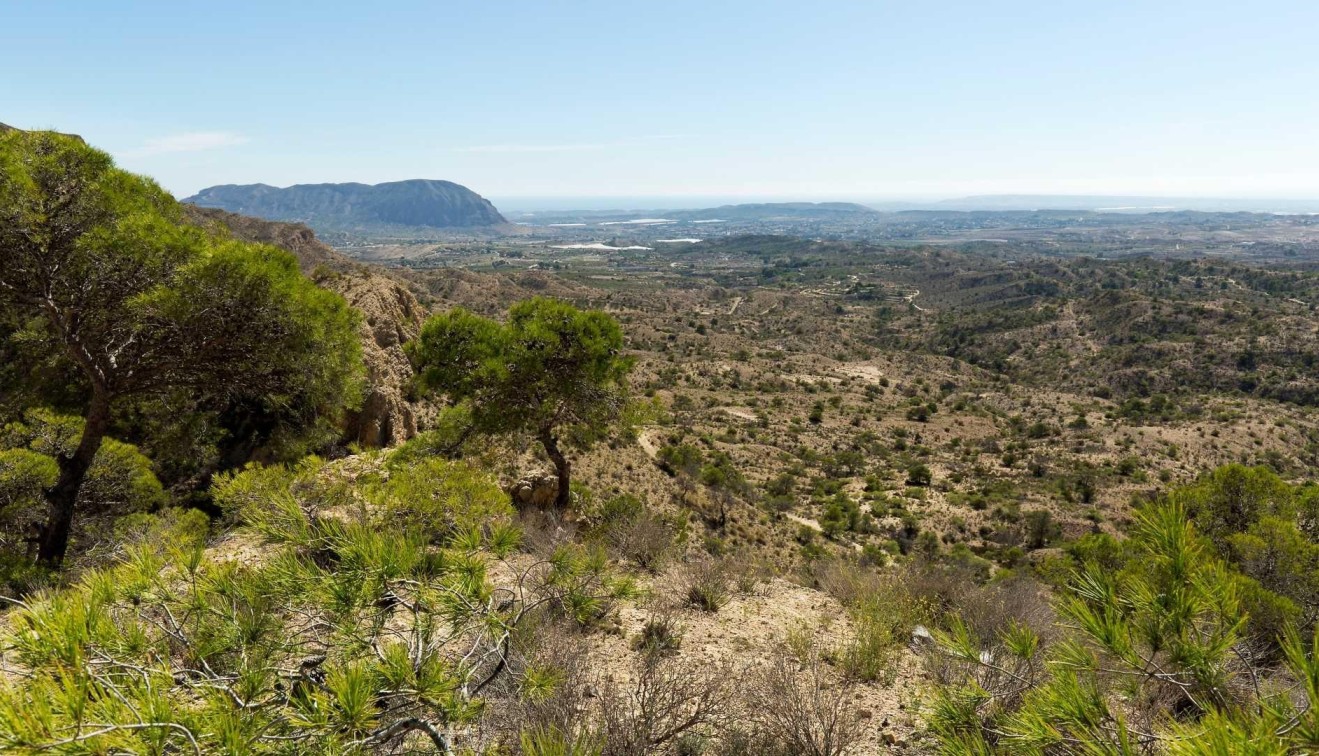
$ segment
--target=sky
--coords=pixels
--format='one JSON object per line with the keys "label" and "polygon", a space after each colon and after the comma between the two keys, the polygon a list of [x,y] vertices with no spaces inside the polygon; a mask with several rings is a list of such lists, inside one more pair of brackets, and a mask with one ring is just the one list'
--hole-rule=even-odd
{"label": "sky", "polygon": [[1301,0],[1020,1],[778,2],[774,0],[489,2],[97,2],[0,0],[0,123],[77,133],[181,197],[211,185],[448,179],[498,200],[564,202],[569,198],[650,198],[915,199],[987,194],[1112,194],[1157,196],[1319,198],[1319,1]]}

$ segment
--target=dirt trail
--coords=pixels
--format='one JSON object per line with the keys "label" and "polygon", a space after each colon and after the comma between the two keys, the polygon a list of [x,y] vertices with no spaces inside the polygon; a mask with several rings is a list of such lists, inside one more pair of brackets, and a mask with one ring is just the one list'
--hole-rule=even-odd
{"label": "dirt trail", "polygon": [[808,527],[818,532],[822,532],[822,528],[816,520],[789,513],[784,513],[785,518],[800,525]]}
{"label": "dirt trail", "polygon": [[745,408],[725,406],[716,409],[730,416],[749,421],[755,421],[759,418],[754,411]]}
{"label": "dirt trail", "polygon": [[860,364],[856,365],[843,365],[833,368],[835,372],[854,378],[860,379],[867,382],[878,384],[884,377],[884,372],[877,366],[866,364]]}

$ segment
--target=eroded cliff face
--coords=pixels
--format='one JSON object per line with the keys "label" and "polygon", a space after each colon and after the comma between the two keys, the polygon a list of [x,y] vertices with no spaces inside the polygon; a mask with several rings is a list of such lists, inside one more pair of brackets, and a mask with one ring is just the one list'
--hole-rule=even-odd
{"label": "eroded cliff face", "polygon": [[358,276],[338,273],[326,281],[317,276],[317,283],[338,293],[352,306],[364,314],[361,328],[363,355],[369,386],[362,408],[349,417],[345,431],[346,439],[366,446],[381,447],[400,443],[417,434],[420,416],[426,415],[427,403],[409,400],[413,372],[402,345],[417,334],[425,317],[424,310],[410,292],[400,284],[380,275]]}
{"label": "eroded cliff face", "polygon": [[409,397],[413,373],[402,345],[418,333],[427,313],[406,286],[371,268],[358,264],[318,240],[312,230],[304,225],[262,220],[218,210],[185,205],[186,217],[195,224],[225,229],[237,239],[279,246],[297,256],[301,267],[320,286],[339,294],[363,315],[360,333],[368,384],[363,406],[345,420],[344,440],[375,448],[398,444],[416,435],[420,419],[428,414],[429,404]]}

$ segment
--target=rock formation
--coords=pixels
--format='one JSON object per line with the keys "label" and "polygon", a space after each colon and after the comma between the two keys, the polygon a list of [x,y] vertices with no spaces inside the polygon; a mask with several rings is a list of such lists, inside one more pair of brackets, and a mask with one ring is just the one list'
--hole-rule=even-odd
{"label": "rock formation", "polygon": [[419,415],[426,413],[427,404],[408,398],[413,372],[401,345],[417,334],[426,315],[425,310],[405,286],[373,269],[353,262],[318,240],[310,228],[303,225],[268,221],[216,210],[184,205],[190,223],[227,229],[235,238],[279,246],[297,256],[303,270],[319,285],[340,294],[353,307],[362,313],[361,335],[363,358],[367,371],[368,386],[362,408],[347,419],[344,440],[372,447],[390,446],[406,440],[417,434]]}

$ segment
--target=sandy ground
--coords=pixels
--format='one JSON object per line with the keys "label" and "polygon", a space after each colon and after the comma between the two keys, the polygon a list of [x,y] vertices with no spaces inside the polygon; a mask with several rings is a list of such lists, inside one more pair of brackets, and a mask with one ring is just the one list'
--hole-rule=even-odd
{"label": "sandy ground", "polygon": [[[829,595],[777,577],[757,586],[750,594],[736,595],[717,614],[686,607],[676,609],[676,616],[684,632],[677,659],[686,662],[726,663],[743,670],[753,670],[783,651],[788,632],[805,629],[811,632],[822,649],[840,647],[853,632],[845,609]],[[862,723],[862,739],[849,753],[853,756],[897,752],[919,753],[915,746],[902,747],[900,743],[910,743],[919,725],[918,712],[924,684],[919,658],[904,648],[900,653],[897,678],[892,685],[860,684],[852,688],[853,702]],[[592,644],[591,661],[606,679],[629,681],[637,654],[631,644],[657,609],[643,603],[629,604],[619,609],[622,636],[608,636]],[[656,579],[650,590],[657,596],[672,596],[681,589],[681,569],[675,569]],[[900,744],[886,744],[885,733]]]}

